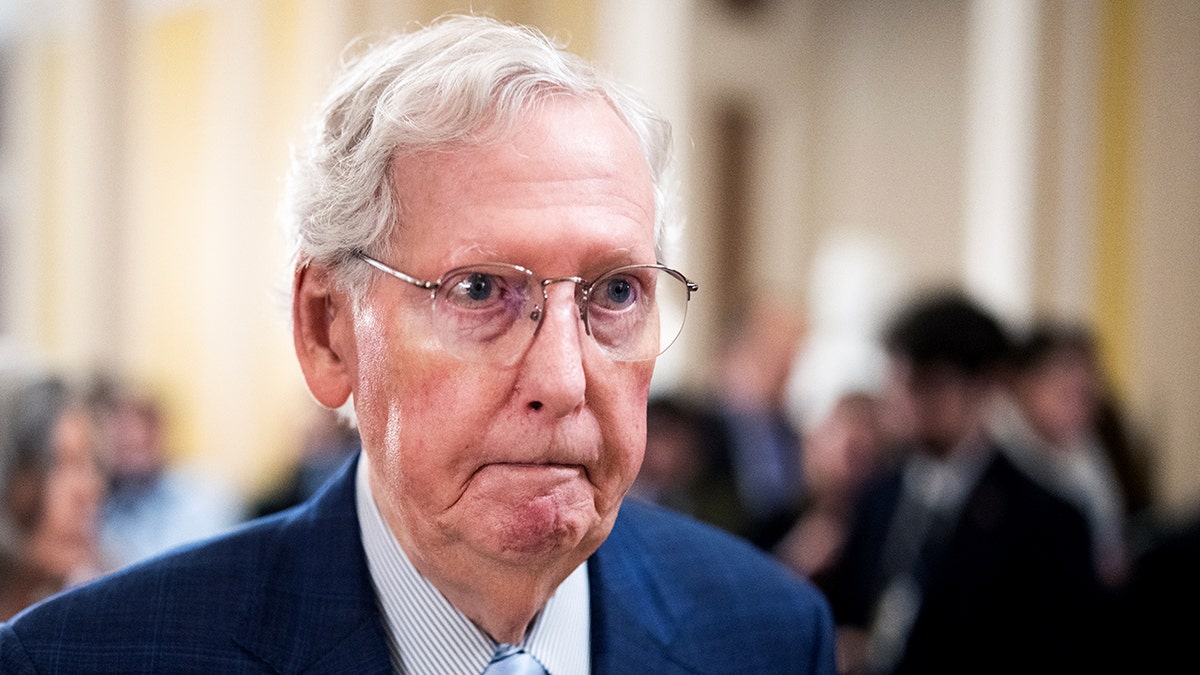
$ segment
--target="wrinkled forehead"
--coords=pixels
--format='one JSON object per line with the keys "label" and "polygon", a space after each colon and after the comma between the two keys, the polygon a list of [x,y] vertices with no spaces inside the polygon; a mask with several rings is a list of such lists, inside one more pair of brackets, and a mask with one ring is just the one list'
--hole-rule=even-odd
{"label": "wrinkled forehead", "polygon": [[[532,89],[519,99],[509,100],[503,97],[451,98],[456,104],[445,101],[439,106],[427,110],[404,112],[395,109],[387,115],[391,149],[391,165],[401,164],[431,153],[452,154],[469,154],[505,144],[527,132],[533,121],[560,116],[562,111],[585,110],[596,116],[612,117],[628,132],[643,162],[649,166],[652,159],[637,130],[614,103],[602,93],[569,91],[547,85]],[[418,134],[407,128],[405,117],[410,114],[416,117],[407,123],[413,126],[420,125],[425,133]]]}
{"label": "wrinkled forehead", "polygon": [[397,156],[392,168],[392,181],[399,219],[391,240],[394,247],[419,246],[423,237],[434,237],[441,245],[466,251],[487,249],[514,236],[547,245],[572,246],[574,237],[601,249],[639,249],[654,262],[655,203],[652,179],[634,134],[604,101],[570,99],[552,102],[533,111],[505,136],[489,137],[485,143],[459,143]]}

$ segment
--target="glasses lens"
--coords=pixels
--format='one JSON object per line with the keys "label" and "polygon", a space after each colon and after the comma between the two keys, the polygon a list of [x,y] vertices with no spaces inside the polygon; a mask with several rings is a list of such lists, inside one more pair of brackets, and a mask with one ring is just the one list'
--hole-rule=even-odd
{"label": "glasses lens", "polygon": [[[440,280],[433,304],[434,326],[443,349],[462,359],[509,365],[516,362],[530,344],[540,323],[542,292],[530,271],[517,266],[502,264],[489,264],[451,270]],[[653,265],[637,265],[616,269],[597,279],[588,289],[587,324],[593,339],[610,358],[619,361],[651,360],[667,349],[679,335],[685,320],[689,294],[687,283],[678,272]]]}
{"label": "glasses lens", "polygon": [[537,326],[535,305],[534,282],[530,271],[514,266],[496,264],[475,266],[453,270],[443,277],[438,288],[433,306],[435,327],[443,348],[461,358],[502,363],[509,363],[515,360],[527,345]]}
{"label": "glasses lens", "polygon": [[677,272],[657,266],[643,265],[620,268],[608,273],[592,284],[588,297],[588,326],[595,341],[613,360],[632,361],[651,359],[665,351],[679,335],[685,320],[689,291],[685,281]]}

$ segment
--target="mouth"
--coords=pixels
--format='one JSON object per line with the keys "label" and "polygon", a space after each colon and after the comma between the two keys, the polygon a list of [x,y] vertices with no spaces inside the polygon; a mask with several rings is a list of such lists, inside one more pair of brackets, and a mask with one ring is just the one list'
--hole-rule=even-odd
{"label": "mouth", "polygon": [[588,474],[584,466],[577,464],[542,462],[489,462],[478,467],[465,484],[455,501],[457,503],[470,495],[499,503],[525,504],[554,495],[581,495],[589,482]]}
{"label": "mouth", "polygon": [[490,462],[482,465],[476,470],[476,474],[489,470],[497,469],[524,472],[541,472],[586,474],[586,468],[579,464],[547,462]]}
{"label": "mouth", "polygon": [[581,480],[586,481],[590,478],[586,467],[580,464],[552,462],[495,461],[486,463],[478,467],[467,482],[476,486],[487,485],[506,485],[512,491],[534,493],[553,489],[553,485],[563,486]]}

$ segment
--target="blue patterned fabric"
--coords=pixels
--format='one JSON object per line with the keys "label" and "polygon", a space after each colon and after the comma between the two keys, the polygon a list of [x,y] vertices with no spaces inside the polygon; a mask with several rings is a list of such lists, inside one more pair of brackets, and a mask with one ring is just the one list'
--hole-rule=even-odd
{"label": "blue patterned fabric", "polygon": [[[182,549],[55,597],[0,627],[0,672],[6,673],[351,673],[358,675],[392,672],[389,653],[364,556],[355,513],[353,461],[312,502],[250,525],[228,535]],[[832,625],[827,605],[813,587],[796,579],[753,548],[714,529],[657,508],[626,501],[611,535],[589,562],[593,673],[773,673],[833,675],[834,671]]]}

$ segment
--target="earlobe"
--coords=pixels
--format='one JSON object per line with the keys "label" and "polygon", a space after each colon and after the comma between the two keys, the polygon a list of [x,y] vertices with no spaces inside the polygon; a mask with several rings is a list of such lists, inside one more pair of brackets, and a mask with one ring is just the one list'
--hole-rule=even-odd
{"label": "earlobe", "polygon": [[325,407],[336,408],[344,404],[352,391],[354,360],[352,342],[338,338],[348,331],[353,331],[347,297],[333,286],[328,269],[312,264],[302,264],[297,267],[294,278],[292,316],[294,345],[308,388],[316,400]]}

